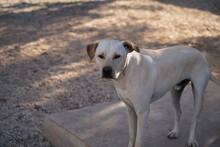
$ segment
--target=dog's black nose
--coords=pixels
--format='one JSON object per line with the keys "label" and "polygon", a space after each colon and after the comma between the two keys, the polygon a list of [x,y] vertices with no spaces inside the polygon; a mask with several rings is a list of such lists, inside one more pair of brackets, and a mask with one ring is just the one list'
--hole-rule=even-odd
{"label": "dog's black nose", "polygon": [[112,73],[112,67],[110,66],[105,66],[104,68],[103,66],[102,73],[102,77],[105,78],[112,78],[113,76],[112,75],[113,71]]}

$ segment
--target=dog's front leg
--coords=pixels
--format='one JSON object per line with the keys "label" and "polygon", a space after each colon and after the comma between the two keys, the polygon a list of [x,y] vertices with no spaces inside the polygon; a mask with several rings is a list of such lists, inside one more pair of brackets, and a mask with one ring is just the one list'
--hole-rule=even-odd
{"label": "dog's front leg", "polygon": [[135,147],[146,147],[146,142],[147,140],[146,135],[148,124],[148,122],[147,122],[150,110],[150,104],[146,104],[145,102],[145,107],[139,108],[136,109],[137,119],[137,134],[135,143]]}
{"label": "dog's front leg", "polygon": [[134,108],[131,108],[133,107],[127,105],[128,112],[128,116],[129,132],[129,142],[128,147],[135,147],[135,142],[137,130],[137,116],[135,112]]}

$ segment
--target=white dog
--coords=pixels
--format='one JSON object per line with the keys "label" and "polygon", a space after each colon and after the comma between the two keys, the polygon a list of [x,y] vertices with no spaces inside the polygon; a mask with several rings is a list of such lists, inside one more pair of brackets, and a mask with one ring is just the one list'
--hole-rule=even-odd
{"label": "white dog", "polygon": [[130,42],[126,41],[112,40],[101,40],[100,42],[92,43],[87,46],[87,53],[92,60],[95,57],[96,62],[100,68],[102,77],[105,78],[112,79],[117,92],[120,98],[126,105],[128,109],[129,131],[129,142],[128,147],[146,147],[145,142],[146,141],[145,134],[147,126],[147,121],[150,109],[150,103],[158,99],[164,95],[171,89],[172,99],[175,112],[174,126],[171,132],[168,133],[168,138],[173,139],[177,138],[179,133],[179,124],[181,113],[180,102],[180,98],[183,90],[188,83],[191,82],[194,98],[194,109],[188,142],[188,147],[198,147],[198,144],[195,138],[195,132],[197,124],[197,120],[199,116],[203,99],[203,94],[209,79],[219,84],[219,83],[211,73],[209,70],[208,64],[204,56],[198,50],[188,47],[182,46],[178,46],[157,50],[139,50],[139,48]]}

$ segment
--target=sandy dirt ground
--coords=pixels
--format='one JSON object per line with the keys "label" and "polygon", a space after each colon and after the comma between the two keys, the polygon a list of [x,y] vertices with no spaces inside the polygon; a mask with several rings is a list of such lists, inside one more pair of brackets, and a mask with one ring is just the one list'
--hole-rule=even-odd
{"label": "sandy dirt ground", "polygon": [[90,62],[85,50],[87,43],[106,38],[111,38],[131,40],[142,48],[151,48],[155,49],[178,44],[182,44],[192,46],[206,52],[211,69],[218,74],[220,70],[220,2],[217,0],[210,1],[206,0],[193,0],[189,1],[185,0],[180,1],[176,0],[156,0],[152,1],[148,0],[134,1],[87,1],[53,0],[1,0],[0,3],[0,147],[48,147],[52,145],[41,135],[38,129],[40,122],[34,114],[37,112],[52,113],[67,110],[76,109],[97,103],[107,101],[111,101],[117,98],[111,83],[107,81],[100,79],[95,64]]}

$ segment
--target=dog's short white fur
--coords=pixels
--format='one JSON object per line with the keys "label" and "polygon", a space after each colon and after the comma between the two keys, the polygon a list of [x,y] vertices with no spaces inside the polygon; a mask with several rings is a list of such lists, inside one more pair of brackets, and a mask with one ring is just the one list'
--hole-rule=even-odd
{"label": "dog's short white fur", "polygon": [[180,99],[184,87],[189,83],[191,83],[194,96],[194,110],[191,123],[188,144],[189,147],[198,147],[198,144],[195,138],[195,132],[199,115],[201,110],[203,99],[203,95],[209,79],[213,80],[214,82],[218,83],[209,70],[207,61],[203,54],[196,49],[184,46],[177,46],[156,50],[143,49],[141,50],[131,42],[106,39],[95,43],[89,44],[87,47],[88,54],[91,59],[95,58],[95,60],[100,69],[102,77],[103,75],[103,67],[110,67],[112,70],[111,78],[113,82],[119,97],[126,105],[128,110],[129,134],[129,142],[128,147],[146,147],[145,142],[146,140],[145,135],[147,127],[147,121],[150,110],[150,103],[160,98],[169,91],[171,91],[173,107],[175,111],[174,127],[168,134],[168,138],[173,139],[178,137],[179,133],[179,123],[181,114]]}

